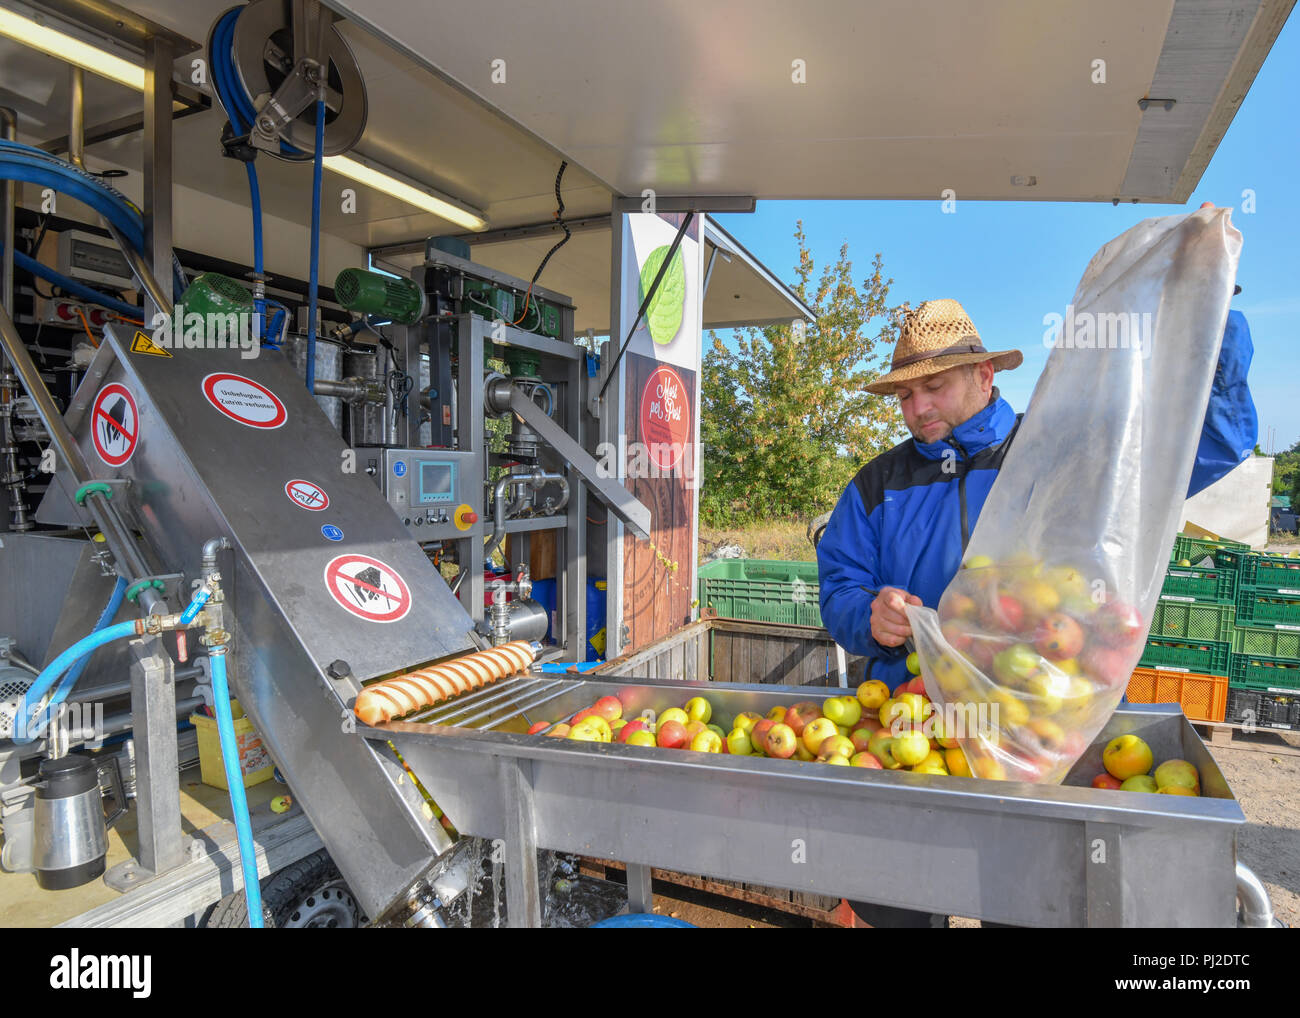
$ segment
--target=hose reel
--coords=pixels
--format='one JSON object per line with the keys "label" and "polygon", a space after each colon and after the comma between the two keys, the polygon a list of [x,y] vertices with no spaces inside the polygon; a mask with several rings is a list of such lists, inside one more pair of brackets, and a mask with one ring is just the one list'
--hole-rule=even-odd
{"label": "hose reel", "polygon": [[228,144],[241,158],[250,159],[259,150],[289,161],[310,161],[315,146],[316,100],[323,97],[326,105],[323,151],[326,156],[344,154],[360,140],[367,120],[367,95],[360,69],[348,45],[332,24],[333,14],[321,5],[299,0],[257,0],[244,6],[231,8],[214,21],[206,44],[217,97],[230,119],[235,144]]}

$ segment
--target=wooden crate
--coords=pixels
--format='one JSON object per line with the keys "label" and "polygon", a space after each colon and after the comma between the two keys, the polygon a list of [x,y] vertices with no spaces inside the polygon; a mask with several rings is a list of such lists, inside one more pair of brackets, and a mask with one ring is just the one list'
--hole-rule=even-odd
{"label": "wooden crate", "polygon": [[[823,628],[709,618],[689,624],[670,635],[605,663],[587,674],[668,680],[827,686],[836,683],[835,644]],[[846,664],[850,687],[857,688],[864,669],[862,656],[848,655]]]}

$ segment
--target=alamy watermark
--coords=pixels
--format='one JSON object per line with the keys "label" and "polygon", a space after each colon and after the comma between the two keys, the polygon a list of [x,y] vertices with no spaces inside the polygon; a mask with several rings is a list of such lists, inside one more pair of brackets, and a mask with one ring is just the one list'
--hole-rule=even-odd
{"label": "alamy watermark", "polygon": [[240,349],[242,359],[253,359],[259,355],[262,332],[260,315],[254,311],[211,313],[186,312],[184,303],[177,303],[170,317],[160,312],[155,314],[151,323],[153,345],[163,349]]}
{"label": "alamy watermark", "polygon": [[1043,344],[1047,349],[1137,350],[1144,361],[1150,357],[1154,335],[1154,315],[1150,312],[1078,312],[1072,304],[1067,306],[1065,316],[1052,312],[1043,317],[1042,324],[1047,327],[1043,335]]}

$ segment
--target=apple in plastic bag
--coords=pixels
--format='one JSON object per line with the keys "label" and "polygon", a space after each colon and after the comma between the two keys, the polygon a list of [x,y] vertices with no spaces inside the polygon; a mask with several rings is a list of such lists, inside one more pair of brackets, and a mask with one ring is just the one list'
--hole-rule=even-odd
{"label": "apple in plastic bag", "polygon": [[1140,612],[1133,605],[1123,602],[1110,602],[1099,608],[1093,621],[1094,629],[1099,640],[1110,647],[1123,648],[1131,647],[1143,637],[1146,627],[1145,622]]}
{"label": "apple in plastic bag", "polygon": [[1082,649],[1085,641],[1085,635],[1083,629],[1076,620],[1066,614],[1058,612],[1046,617],[1040,624],[1035,634],[1035,649],[1043,656],[1055,662],[1076,657]]}

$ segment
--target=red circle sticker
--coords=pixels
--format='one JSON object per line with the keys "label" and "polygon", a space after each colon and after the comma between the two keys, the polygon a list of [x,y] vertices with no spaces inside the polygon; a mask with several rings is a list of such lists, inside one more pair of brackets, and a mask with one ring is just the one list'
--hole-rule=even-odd
{"label": "red circle sticker", "polygon": [[397,572],[382,561],[361,554],[346,554],[334,558],[325,567],[324,576],[327,589],[335,601],[350,613],[365,620],[384,623],[395,622],[406,616],[411,606],[411,596],[409,588]]}
{"label": "red circle sticker", "polygon": [[238,374],[226,372],[208,374],[202,381],[202,390],[209,403],[226,416],[244,425],[260,429],[269,430],[281,427],[287,421],[287,411],[278,397],[263,385]]}
{"label": "red circle sticker", "polygon": [[319,486],[309,481],[298,479],[286,483],[285,492],[292,502],[302,508],[314,511],[321,511],[327,508],[330,503],[327,493]]}
{"label": "red circle sticker", "polygon": [[121,467],[130,460],[138,444],[139,430],[139,417],[137,404],[131,392],[124,386],[118,383],[112,383],[101,389],[94,402],[91,417],[92,441],[97,454],[108,466]]}
{"label": "red circle sticker", "polygon": [[691,439],[691,410],[685,386],[679,375],[670,367],[661,365],[652,373],[643,390],[640,405],[640,431],[642,440],[648,447],[648,455],[662,469],[672,469],[682,458],[685,446]]}

